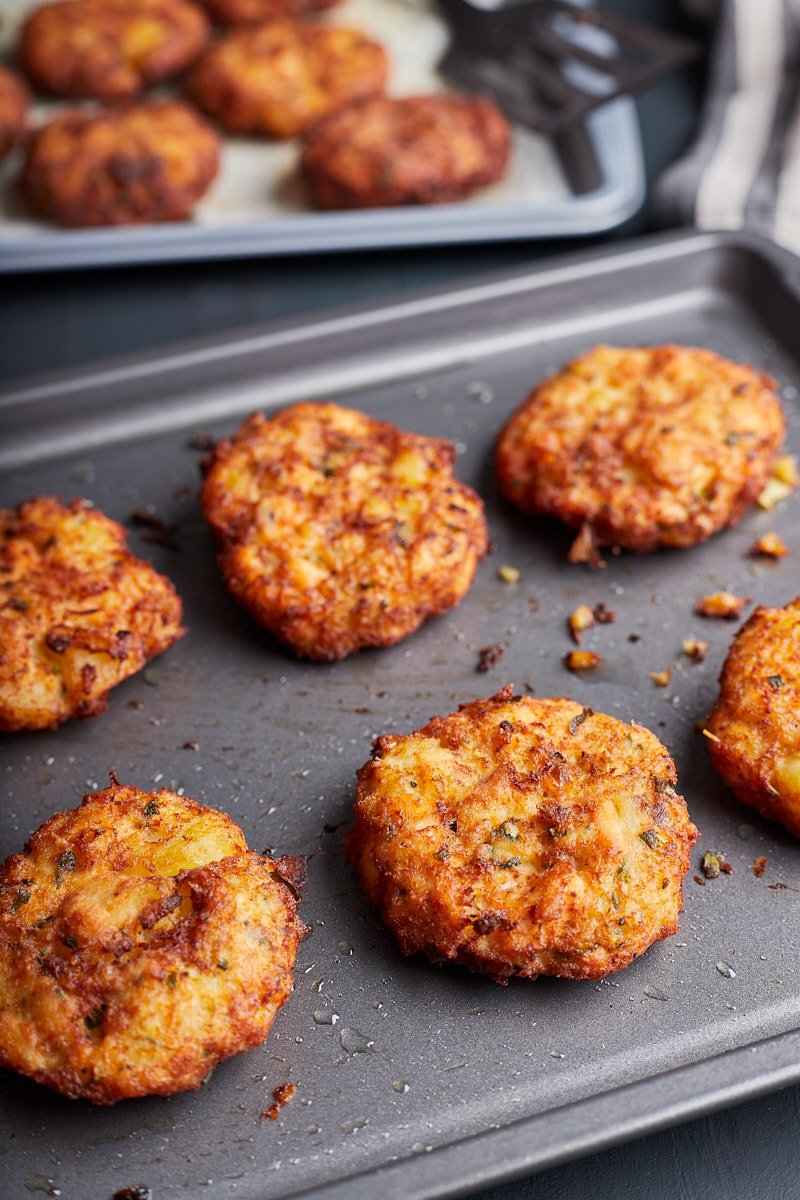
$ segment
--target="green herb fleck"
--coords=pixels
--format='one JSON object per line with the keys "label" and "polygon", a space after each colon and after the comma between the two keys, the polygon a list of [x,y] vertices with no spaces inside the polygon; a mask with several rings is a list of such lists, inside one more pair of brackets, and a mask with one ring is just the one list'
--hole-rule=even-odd
{"label": "green herb fleck", "polygon": [[514,841],[519,840],[519,829],[516,823],[511,820],[506,820],[496,829],[496,835]]}
{"label": "green herb fleck", "polygon": [[768,677],[768,681],[771,687],[776,690],[781,688],[784,683],[784,678],[780,675],[773,675]]}
{"label": "green herb fleck", "polygon": [[30,607],[30,601],[18,598],[13,598],[10,602],[10,607],[15,611],[23,613],[27,611]]}
{"label": "green herb fleck", "polygon": [[55,885],[57,889],[62,885],[64,875],[74,872],[76,868],[76,859],[74,853],[70,850],[65,850],[59,854],[56,864],[56,872]]}
{"label": "green herb fleck", "polygon": [[570,733],[574,735],[578,729],[590,716],[594,715],[592,708],[583,708],[580,714],[577,715],[570,720],[568,726]]}
{"label": "green herb fleck", "polygon": [[151,799],[144,808],[144,816],[147,818],[157,815],[159,811],[159,805],[155,799]]}
{"label": "green herb fleck", "polygon": [[177,980],[177,976],[176,972],[170,972],[166,977],[166,983],[167,987],[172,989],[176,986]]}
{"label": "green herb fleck", "polygon": [[644,831],[639,835],[648,847],[655,850],[659,848],[659,841],[657,833],[654,829],[649,829]]}
{"label": "green herb fleck", "polygon": [[17,890],[16,896],[11,906],[11,912],[16,913],[21,906],[28,903],[31,898],[31,892],[21,885]]}
{"label": "green herb fleck", "polygon": [[228,969],[229,965],[227,959],[222,959],[216,964],[217,968],[224,971]]}

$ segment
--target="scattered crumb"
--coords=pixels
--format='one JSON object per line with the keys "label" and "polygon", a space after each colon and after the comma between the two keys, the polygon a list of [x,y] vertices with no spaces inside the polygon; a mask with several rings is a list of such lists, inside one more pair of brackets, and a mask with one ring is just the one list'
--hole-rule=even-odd
{"label": "scattered crumb", "polygon": [[595,622],[598,624],[608,624],[616,621],[616,613],[607,606],[604,602],[601,601],[596,604],[592,610]]}
{"label": "scattered crumb", "polygon": [[497,575],[499,579],[508,584],[514,584],[519,582],[522,577],[521,571],[513,565],[504,564],[497,568]]}
{"label": "scattered crumb", "polygon": [[200,745],[198,741],[194,740],[190,740],[183,743],[182,748],[186,750],[197,751],[200,749]]}
{"label": "scattered crumb", "polygon": [[158,516],[152,505],[147,506],[134,510],[129,516],[129,523],[146,528],[149,532],[144,535],[144,540],[148,542],[176,552],[181,549],[175,538],[175,528]]}
{"label": "scattered crumb", "polygon": [[628,634],[628,642],[633,644],[637,643],[641,641],[641,635],[634,633]]}
{"label": "scattered crumb", "polygon": [[541,605],[537,596],[528,596],[528,604],[530,612],[534,615],[539,613]]}
{"label": "scattered crumb", "polygon": [[768,863],[768,858],[762,855],[757,857],[752,864],[752,873],[758,878],[762,877]]}
{"label": "scattered crumb", "polygon": [[188,448],[205,452],[212,451],[216,445],[216,440],[209,432],[203,431],[199,431],[192,436],[187,443]]}
{"label": "scattered crumb", "polygon": [[588,604],[582,603],[569,615],[568,622],[571,634],[576,644],[581,644],[583,632],[598,624],[607,624],[616,621],[616,615],[602,600],[592,608]]}
{"label": "scattered crumb", "polygon": [[593,670],[600,666],[603,660],[599,655],[591,651],[581,650],[568,652],[564,657],[564,664],[570,671],[577,672]]}
{"label": "scattered crumb", "polygon": [[702,876],[698,875],[693,875],[693,879],[695,883],[701,886],[705,886],[705,880]]}
{"label": "scattered crumb", "polygon": [[281,1109],[291,1101],[297,1089],[295,1084],[285,1082],[274,1089],[273,1095],[275,1100],[272,1105],[261,1113],[261,1121],[269,1119],[274,1121],[278,1119]]}
{"label": "scattered crumb", "polygon": [[716,743],[721,743],[721,739],[712,733],[706,728],[702,725],[702,721],[699,725],[699,731],[707,738],[712,741]]}
{"label": "scattered crumb", "polygon": [[788,548],[778,534],[774,532],[766,532],[750,547],[749,555],[756,557],[760,556],[775,559],[785,557],[788,553]]}
{"label": "scattered crumb", "polygon": [[570,548],[567,558],[570,563],[585,563],[594,568],[604,568],[606,564],[602,558],[595,540],[594,532],[590,524],[584,523]]}
{"label": "scattered crumb", "polygon": [[568,623],[572,637],[576,644],[580,644],[582,639],[583,632],[595,625],[595,620],[593,610],[589,605],[584,603],[579,605],[570,615],[568,619]]}
{"label": "scattered crumb", "polygon": [[684,654],[694,662],[701,662],[705,660],[709,648],[707,643],[694,639],[685,639],[682,643],[682,649]]}
{"label": "scattered crumb", "polygon": [[713,851],[709,851],[704,854],[701,865],[702,870],[706,879],[713,879],[718,877],[722,874],[733,875],[733,868],[722,853]]}
{"label": "scattered crumb", "polygon": [[651,672],[649,676],[652,681],[659,687],[667,687],[671,680],[672,674],[672,670],[668,668],[664,670],[656,672]]}
{"label": "scattered crumb", "polygon": [[144,707],[143,703],[139,700],[135,699],[132,699],[127,702],[127,707],[136,710],[142,710]]}
{"label": "scattered crumb", "polygon": [[508,648],[508,643],[501,642],[481,649],[479,650],[478,659],[476,670],[481,673],[487,672],[499,663],[505,654]]}
{"label": "scattered crumb", "polygon": [[713,593],[700,599],[695,608],[695,612],[699,615],[711,618],[721,618],[731,620],[738,619],[747,605],[751,603],[751,598],[738,597],[727,591]]}

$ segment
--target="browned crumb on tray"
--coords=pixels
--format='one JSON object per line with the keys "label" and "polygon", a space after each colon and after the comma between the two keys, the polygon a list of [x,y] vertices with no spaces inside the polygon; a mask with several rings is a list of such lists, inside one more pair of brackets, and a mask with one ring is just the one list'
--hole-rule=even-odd
{"label": "browned crumb on tray", "polygon": [[751,597],[738,597],[727,591],[719,591],[700,598],[695,607],[695,612],[699,615],[709,618],[736,620],[741,616],[743,611],[751,602]]}
{"label": "browned crumb on tray", "polygon": [[597,669],[602,663],[602,657],[593,651],[585,650],[575,650],[567,653],[564,657],[563,661],[568,670],[575,672],[591,671]]}

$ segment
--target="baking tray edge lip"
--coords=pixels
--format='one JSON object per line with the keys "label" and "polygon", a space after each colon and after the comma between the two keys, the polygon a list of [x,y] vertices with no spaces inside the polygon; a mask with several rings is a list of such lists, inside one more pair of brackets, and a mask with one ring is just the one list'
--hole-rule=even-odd
{"label": "baking tray edge lip", "polygon": [[[399,1162],[370,1169],[327,1184],[285,1194],[284,1200],[372,1200],[379,1190],[385,1200],[442,1200],[539,1172],[600,1151],[774,1092],[800,1081],[800,1028],[761,1041],[755,1042],[519,1120],[496,1129],[480,1132]],[[550,1122],[566,1123],[570,1126],[566,1138],[562,1132],[559,1146],[541,1151],[536,1145],[536,1133]],[[755,1073],[752,1069],[752,1057],[759,1053],[778,1060]],[[678,1100],[661,1103],[661,1090],[666,1087],[682,1093]],[[402,1179],[401,1189],[394,1188],[395,1179]]]}
{"label": "baking tray edge lip", "polygon": [[[625,221],[638,210],[645,198],[644,164],[640,132],[634,102],[622,96],[589,120],[598,126],[593,138],[604,165],[604,182],[592,192],[563,202],[545,202],[532,209],[522,203],[484,208],[462,207],[413,211],[410,220],[407,210],[375,211],[377,219],[364,225],[364,214],[332,213],[338,223],[331,228],[328,214],[308,214],[227,227],[185,224],[176,230],[155,225],[149,229],[57,231],[32,239],[0,241],[0,274],[213,260],[227,258],[364,251],[449,243],[476,244],[535,238],[585,236],[607,232]],[[492,213],[498,234],[486,236]],[[619,162],[609,162],[609,146],[613,146]],[[356,232],[348,237],[347,230],[351,225]]]}
{"label": "baking tray edge lip", "polygon": [[800,299],[800,257],[763,236],[747,231],[702,231],[681,229],[571,252],[521,267],[472,275],[440,286],[414,289],[384,302],[359,301],[355,304],[328,307],[289,317],[187,340],[90,364],[87,368],[67,368],[24,378],[7,389],[0,387],[0,415],[4,406],[36,402],[89,387],[106,386],[141,375],[149,375],[155,366],[161,372],[182,369],[199,356],[223,355],[229,358],[289,340],[311,340],[366,319],[373,326],[388,322],[420,305],[434,306],[448,300],[468,303],[501,298],[527,288],[537,289],[586,274],[616,271],[639,264],[648,257],[660,259],[700,252],[740,248],[768,261]]}

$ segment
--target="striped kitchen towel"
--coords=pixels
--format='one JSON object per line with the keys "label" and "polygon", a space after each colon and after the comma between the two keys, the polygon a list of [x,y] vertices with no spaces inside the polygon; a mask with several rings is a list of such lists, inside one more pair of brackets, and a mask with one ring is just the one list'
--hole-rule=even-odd
{"label": "striped kitchen towel", "polygon": [[687,155],[669,168],[656,186],[655,210],[665,224],[690,224],[709,229],[753,229],[800,253],[800,0],[722,0],[717,18],[707,95],[697,138]]}

